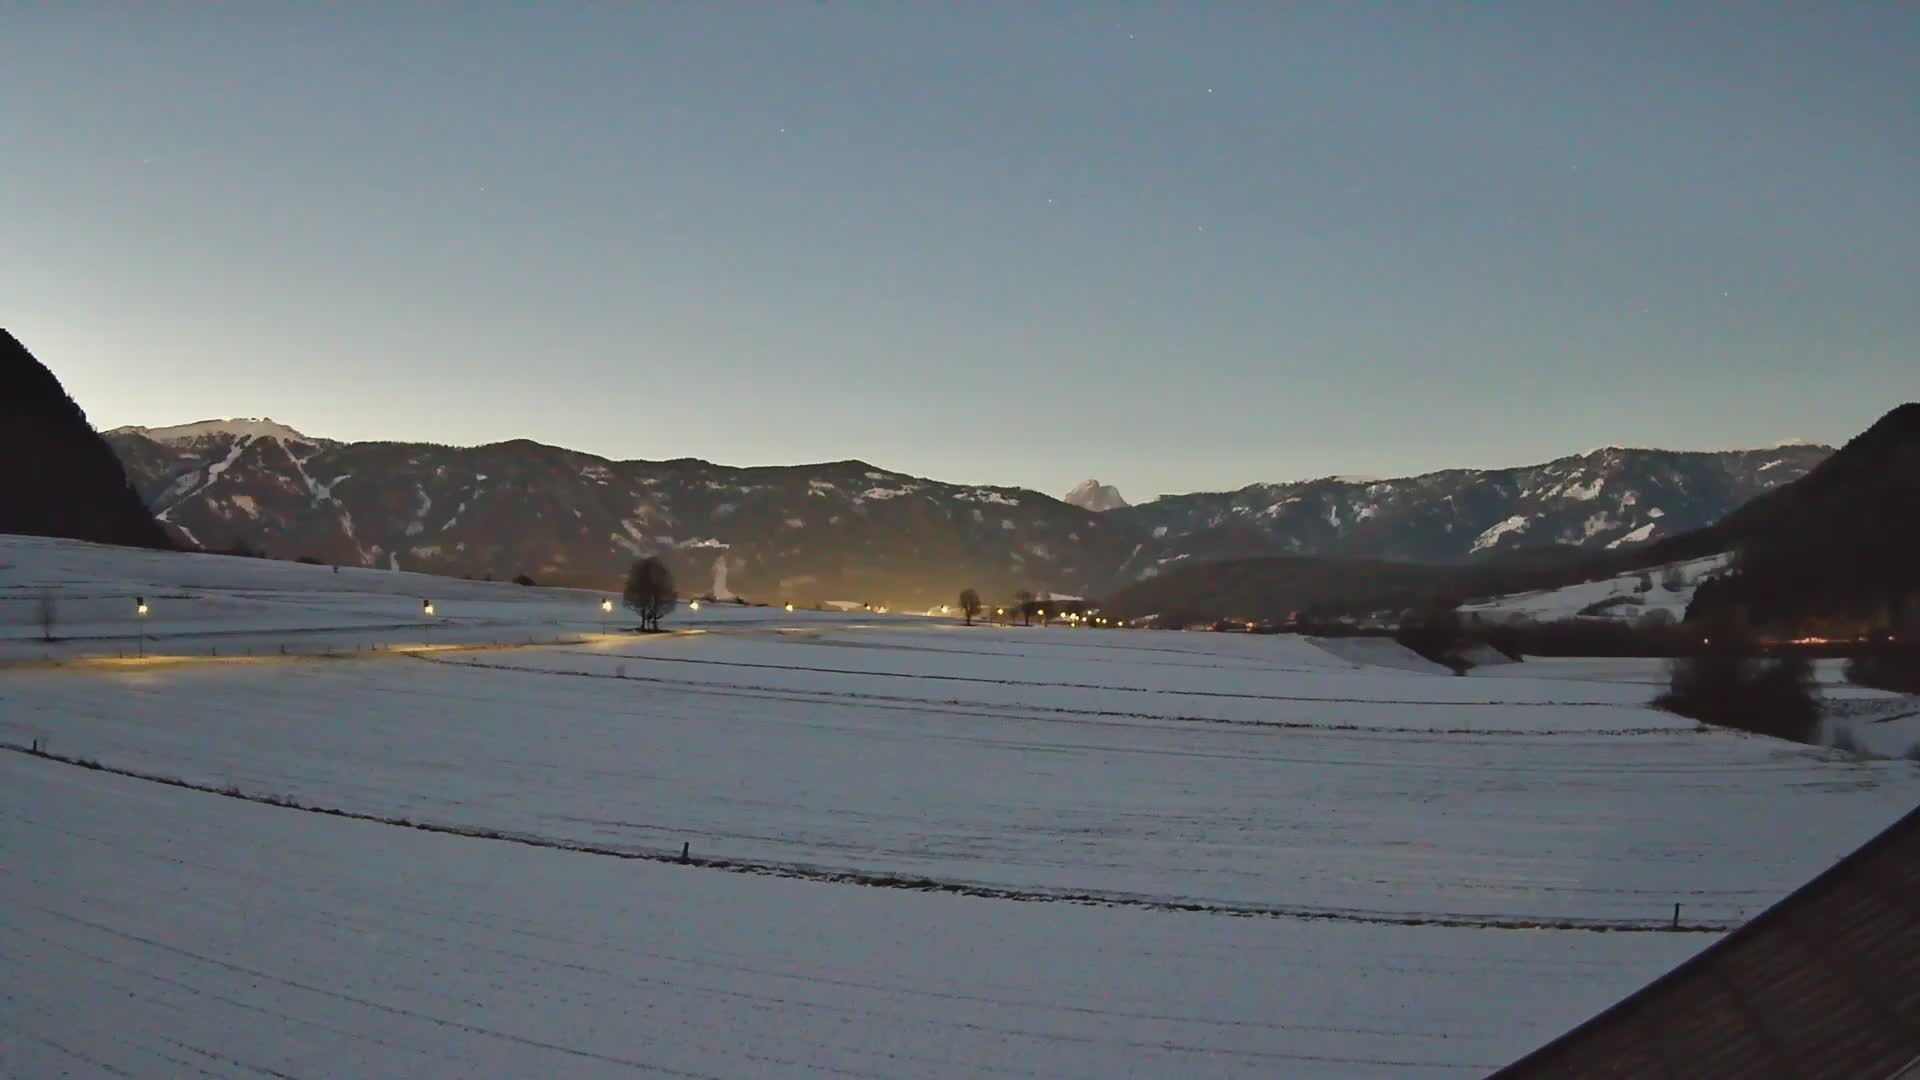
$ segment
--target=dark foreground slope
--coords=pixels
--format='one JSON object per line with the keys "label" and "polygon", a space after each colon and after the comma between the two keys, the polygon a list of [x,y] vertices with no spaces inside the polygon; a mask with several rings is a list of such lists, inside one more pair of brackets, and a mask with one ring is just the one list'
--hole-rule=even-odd
{"label": "dark foreground slope", "polygon": [[0,332],[0,449],[8,486],[0,501],[0,533],[49,536],[165,549],[173,546],[128,481],[116,454],[87,421],[83,411],[65,392],[56,377],[6,330]]}
{"label": "dark foreground slope", "polygon": [[1758,624],[1786,624],[1828,619],[1853,619],[1890,627],[1920,614],[1920,452],[1920,403],[1906,403],[1893,410],[1802,479],[1757,498],[1715,525],[1655,547],[1655,552],[1738,551],[1735,572],[1696,593],[1694,614],[1726,613],[1736,609]]}

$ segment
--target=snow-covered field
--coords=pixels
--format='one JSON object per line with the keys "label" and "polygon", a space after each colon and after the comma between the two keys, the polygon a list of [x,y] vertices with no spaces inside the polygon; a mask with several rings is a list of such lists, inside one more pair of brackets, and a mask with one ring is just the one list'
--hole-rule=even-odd
{"label": "snow-covered field", "polygon": [[456,838],[286,811],[0,753],[0,801],[8,838],[0,882],[0,1070],[12,1075],[647,1076],[1473,1076],[1500,1064],[1704,945],[1701,935],[1546,933],[1349,925],[1007,902],[746,876]]}
{"label": "snow-covered field", "polygon": [[[575,638],[633,624],[612,594],[521,586],[352,567],[338,568],[214,555],[163,553],[26,537],[0,536],[0,661],[134,655],[143,651],[180,655],[271,655],[461,643],[518,643]],[[731,603],[705,603],[695,612],[684,602],[671,621],[680,630],[765,622],[831,624],[886,622],[889,617],[737,606]],[[54,641],[46,641],[40,614],[41,598],[50,596],[55,614]],[[606,599],[616,601],[613,613],[601,611]],[[137,600],[147,601],[147,615],[137,614]],[[924,618],[894,617],[918,625]]]}
{"label": "snow-covered field", "polygon": [[[76,636],[47,664],[32,621],[6,620],[15,661],[0,666],[0,742],[104,766],[0,752],[0,1070],[12,1073],[475,1075],[1470,1075],[1498,1066],[1644,983],[1842,856],[1920,800],[1920,768],[1692,727],[1643,706],[1653,690],[1638,662],[1533,661],[1452,678],[1385,641],[959,626],[935,619],[703,608],[705,634],[600,635],[596,594],[0,538],[0,605],[57,590]],[[199,614],[149,626],[148,651],[191,659],[121,660],[115,599],[146,590]],[[325,631],[377,635],[388,651],[327,659],[277,656],[275,639]],[[562,638],[561,645],[414,650],[423,593],[444,613],[434,643]],[[1664,931],[1677,902],[1688,930]]]}

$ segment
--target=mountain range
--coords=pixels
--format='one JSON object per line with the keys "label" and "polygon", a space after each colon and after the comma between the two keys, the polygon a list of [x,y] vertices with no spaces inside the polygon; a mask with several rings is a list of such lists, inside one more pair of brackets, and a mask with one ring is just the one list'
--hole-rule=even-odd
{"label": "mountain range", "polygon": [[466,576],[528,576],[548,584],[611,586],[636,554],[658,554],[672,566],[684,591],[808,603],[842,599],[917,608],[947,602],[964,586],[1001,598],[1023,589],[1063,596],[1101,595],[1187,564],[1287,554],[1451,564],[1532,547],[1623,548],[1712,523],[1750,498],[1803,475],[1832,451],[1795,444],[1764,450],[1696,452],[1606,448],[1526,468],[1459,469],[1388,481],[1335,478],[1172,496],[1130,506],[1097,481],[1076,488],[1078,505],[1020,488],[947,484],[854,461],[743,469],[695,460],[619,461],[522,440],[467,448],[418,443],[335,442],[266,420],[223,420],[165,428],[124,427],[105,433],[136,487],[162,522],[186,544]]}

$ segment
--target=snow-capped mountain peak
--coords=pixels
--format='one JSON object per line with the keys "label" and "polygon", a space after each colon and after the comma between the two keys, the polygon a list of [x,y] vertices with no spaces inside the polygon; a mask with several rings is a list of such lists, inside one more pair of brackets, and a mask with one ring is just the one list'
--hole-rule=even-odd
{"label": "snow-capped mountain peak", "polygon": [[1062,498],[1064,502],[1093,512],[1101,512],[1127,507],[1127,503],[1115,487],[1103,484],[1091,478],[1077,485]]}
{"label": "snow-capped mountain peak", "polygon": [[216,419],[166,427],[152,428],[129,426],[114,429],[107,434],[138,434],[159,443],[178,444],[205,437],[249,438],[270,437],[286,442],[314,443],[314,441],[291,427],[261,417]]}

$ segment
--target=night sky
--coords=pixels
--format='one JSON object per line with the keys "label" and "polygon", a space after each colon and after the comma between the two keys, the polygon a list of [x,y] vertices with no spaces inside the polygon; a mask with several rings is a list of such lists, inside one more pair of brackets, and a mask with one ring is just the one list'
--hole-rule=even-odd
{"label": "night sky", "polygon": [[1920,389],[1920,5],[1136,4],[647,3],[580,5],[46,5],[0,1],[0,320],[56,372],[99,427],[264,414],[318,436],[475,443],[523,436],[610,456],[773,464],[854,457],[938,479],[1064,489],[1092,475],[1130,497],[1341,473],[1392,474],[1533,462],[1610,443],[1705,448],[1843,440]]}

